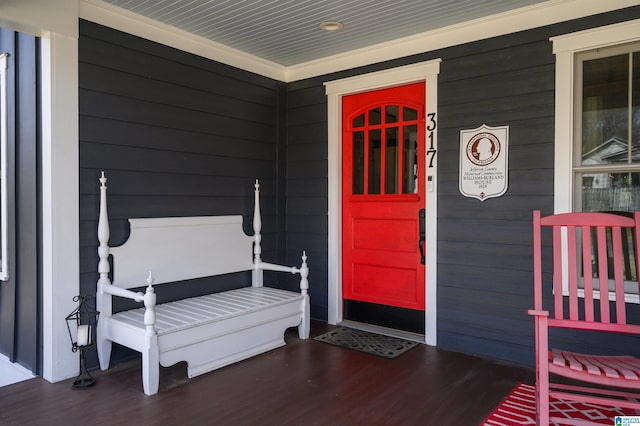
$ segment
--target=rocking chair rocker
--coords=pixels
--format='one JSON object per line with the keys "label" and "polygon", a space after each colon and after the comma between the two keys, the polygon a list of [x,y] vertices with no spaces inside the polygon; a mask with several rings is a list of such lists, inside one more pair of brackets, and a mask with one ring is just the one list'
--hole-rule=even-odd
{"label": "rocking chair rocker", "polygon": [[[636,292],[638,288],[640,241],[640,212],[636,212],[632,218],[614,214],[600,213],[570,213],[553,215],[542,218],[539,211],[534,211],[533,218],[534,271],[534,309],[527,312],[535,318],[536,374],[536,408],[538,425],[547,425],[552,421],[573,424],[596,424],[579,420],[555,419],[549,417],[549,397],[640,410],[640,359],[630,356],[605,356],[575,353],[559,349],[549,349],[549,328],[557,328],[640,335],[640,325],[628,323],[628,314],[634,309],[640,309],[636,303],[625,303],[625,282],[633,281]],[[543,270],[542,252],[552,248],[553,275]],[[553,247],[542,247],[542,228],[552,228]],[[551,373],[566,379],[562,383],[550,383]],[[578,385],[567,385],[576,380]]]}

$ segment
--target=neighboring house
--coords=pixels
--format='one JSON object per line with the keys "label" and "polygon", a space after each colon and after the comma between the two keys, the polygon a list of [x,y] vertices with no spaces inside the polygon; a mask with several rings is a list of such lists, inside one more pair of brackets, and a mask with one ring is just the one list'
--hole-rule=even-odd
{"label": "neighboring house", "polygon": [[[0,5],[0,26],[35,34],[42,78],[38,82],[39,103],[35,150],[26,151],[34,163],[23,170],[41,183],[15,190],[29,195],[38,212],[26,228],[16,227],[13,234],[30,242],[29,265],[37,276],[0,284],[0,351],[51,382],[68,378],[77,371],[77,358],[72,354],[63,317],[73,309],[73,295],[95,293],[96,271],[97,178],[102,169],[108,174],[112,245],[125,241],[128,217],[228,214],[241,213],[250,218],[252,181],[260,177],[264,204],[264,259],[295,264],[302,248],[309,253],[312,317],[333,323],[342,320],[340,260],[340,103],[343,95],[415,81],[426,81],[425,113],[437,113],[437,130],[427,199],[425,343],[452,350],[533,366],[533,320],[524,313],[533,306],[531,219],[534,208],[546,214],[574,209],[574,182],[595,172],[592,163],[574,164],[574,87],[573,65],[579,52],[640,41],[640,7],[629,1],[609,2],[590,0],[553,5],[515,22],[489,22],[490,36],[479,27],[451,33],[421,51],[375,63],[362,63],[345,68],[330,63],[293,79],[234,67],[214,58],[216,50],[179,48],[183,36],[95,8],[96,1],[56,0],[38,5]],[[458,187],[461,130],[482,126],[509,126],[509,188],[503,196],[482,201],[462,196]],[[589,348],[610,352],[640,348],[637,341],[589,339]],[[158,294],[161,299],[188,295],[168,285]],[[193,282],[188,294],[204,292],[212,283]],[[623,139],[611,139],[607,147],[624,153]],[[577,350],[588,342],[573,341]],[[232,277],[223,286],[238,285]],[[130,356],[123,350],[114,359]],[[366,83],[357,78],[373,75]]]}
{"label": "neighboring house", "polygon": [[[627,153],[629,149],[629,145],[627,141],[616,136],[605,141],[593,149],[587,152],[582,155],[582,165],[590,165],[606,163],[621,163],[627,161]],[[638,151],[639,151],[637,144],[631,147],[633,151],[632,158],[634,161],[639,159]]]}
{"label": "neighboring house", "polygon": [[[584,173],[582,184],[582,205],[584,210],[592,211],[613,210],[635,210],[640,209],[640,179],[635,173]],[[630,149],[627,141],[615,136],[606,141],[582,155],[582,165],[587,167],[595,165],[619,165],[627,163],[629,157],[633,163],[640,161],[640,147],[636,142]]]}

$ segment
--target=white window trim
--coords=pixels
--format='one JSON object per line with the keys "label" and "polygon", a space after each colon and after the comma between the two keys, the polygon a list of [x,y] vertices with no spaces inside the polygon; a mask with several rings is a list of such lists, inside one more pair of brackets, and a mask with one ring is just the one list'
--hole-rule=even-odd
{"label": "white window trim", "polygon": [[[574,99],[575,53],[627,43],[635,42],[640,40],[640,19],[582,31],[551,38],[553,45],[553,51],[556,57],[555,98],[554,202],[554,213],[561,213],[571,212],[573,207],[574,190],[573,165],[574,157],[573,153],[574,127]],[[625,294],[625,301],[632,303],[640,303],[640,297],[636,294]],[[563,294],[568,295],[568,290],[564,289]],[[579,290],[579,296],[583,296],[583,292]],[[610,298],[616,295],[610,292]],[[563,274],[567,273],[565,266]]]}
{"label": "white window trim", "polygon": [[[328,323],[337,324],[343,320],[342,301],[342,258],[341,243],[342,239],[341,218],[342,205],[341,200],[342,175],[341,170],[342,159],[341,154],[341,136],[342,96],[422,81],[426,82],[425,113],[437,113],[437,78],[439,73],[441,59],[429,61],[328,82],[325,83],[328,106],[328,259]],[[432,178],[431,187],[426,194],[426,257],[425,262],[426,266],[425,289],[426,302],[425,311],[425,343],[434,347],[437,343],[437,312],[436,308],[437,288],[437,153],[433,168],[428,169],[426,176]],[[437,128],[434,137],[434,146],[437,150]]]}
{"label": "white window trim", "polygon": [[0,234],[0,281],[8,281],[9,277],[8,262],[9,257],[8,246],[8,177],[7,173],[8,169],[8,127],[7,122],[8,118],[7,105],[7,71],[8,65],[7,61],[9,54],[4,53],[0,55]]}
{"label": "white window trim", "polygon": [[572,171],[573,153],[573,139],[574,133],[573,122],[574,112],[573,108],[574,90],[573,82],[574,72],[574,57],[576,53],[597,48],[636,41],[640,40],[640,19],[623,23],[578,32],[551,38],[553,45],[553,51],[556,56],[555,131],[554,192],[554,213],[563,213],[572,211],[573,189],[573,175]]}

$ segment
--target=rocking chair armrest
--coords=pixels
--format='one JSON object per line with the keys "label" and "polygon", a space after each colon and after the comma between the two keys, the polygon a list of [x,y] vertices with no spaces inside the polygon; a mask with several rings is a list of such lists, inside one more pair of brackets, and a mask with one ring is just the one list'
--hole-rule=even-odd
{"label": "rocking chair armrest", "polygon": [[549,315],[549,311],[543,310],[539,310],[531,309],[526,311],[528,315],[537,316],[548,317]]}

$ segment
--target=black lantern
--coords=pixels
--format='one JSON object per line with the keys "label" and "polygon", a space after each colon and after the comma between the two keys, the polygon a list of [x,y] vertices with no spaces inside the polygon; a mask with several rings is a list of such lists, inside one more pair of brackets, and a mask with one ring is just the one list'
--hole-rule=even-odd
{"label": "black lantern", "polygon": [[85,389],[94,385],[96,380],[89,374],[86,368],[86,355],[88,350],[92,349],[95,345],[95,333],[99,312],[93,309],[87,302],[93,297],[79,295],[74,297],[73,301],[78,303],[78,307],[65,318],[72,346],[72,352],[80,351],[80,373],[72,385],[72,389],[77,390]]}

